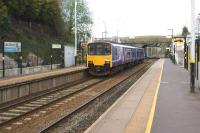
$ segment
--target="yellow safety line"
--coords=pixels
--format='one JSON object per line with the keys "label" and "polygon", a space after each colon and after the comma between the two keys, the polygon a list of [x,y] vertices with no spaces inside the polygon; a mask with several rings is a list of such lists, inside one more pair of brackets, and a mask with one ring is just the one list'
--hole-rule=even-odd
{"label": "yellow safety line", "polygon": [[161,70],[161,71],[158,84],[156,90],[156,92],[154,96],[153,103],[151,109],[150,115],[148,120],[147,125],[145,132],[146,133],[151,133],[151,130],[154,116],[155,112],[156,105],[157,101],[158,93],[160,86],[161,79],[163,71],[163,64]]}

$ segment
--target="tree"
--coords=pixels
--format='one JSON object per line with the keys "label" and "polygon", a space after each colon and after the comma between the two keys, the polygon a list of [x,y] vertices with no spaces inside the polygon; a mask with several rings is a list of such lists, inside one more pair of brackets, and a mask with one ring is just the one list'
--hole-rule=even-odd
{"label": "tree", "polygon": [[182,30],[182,36],[184,37],[188,37],[186,36],[190,34],[188,29],[185,25]]}
{"label": "tree", "polygon": [[58,35],[63,35],[64,33],[64,23],[63,19],[61,15],[61,11],[60,9],[58,0],[44,0],[41,6],[40,17],[39,16],[40,21],[46,25],[50,26],[55,32]]}
{"label": "tree", "polygon": [[5,3],[0,2],[0,41],[1,39],[5,34],[7,31],[8,33],[9,26],[9,22],[8,11],[6,5],[3,4]]}
{"label": "tree", "polygon": [[[12,21],[17,22],[26,22],[28,23],[30,29],[32,27],[32,23],[41,24],[49,31],[52,31],[53,34],[57,36],[64,36],[67,32],[67,37],[68,35],[69,39],[73,38],[75,24],[74,23],[74,0],[1,0],[0,3],[0,26],[6,28],[7,23],[9,22],[7,18],[11,18]],[[91,31],[92,19],[91,19],[89,10],[87,4],[84,0],[77,0],[77,30],[80,38],[81,37],[86,36],[90,36]]]}
{"label": "tree", "polygon": [[59,2],[61,0],[2,0],[2,2],[6,8],[8,13],[11,18],[13,18],[18,21],[28,22],[30,28],[32,27],[32,23],[43,24],[50,28],[56,35],[63,35],[64,31],[64,23],[61,13]]}
{"label": "tree", "polygon": [[[83,0],[77,0],[77,29],[79,36],[79,37],[83,38],[86,37],[84,36],[89,37],[91,33],[91,27],[93,23],[92,20],[91,16],[87,3]],[[75,29],[74,17],[75,11],[74,13],[75,4],[74,0],[70,0],[66,1],[63,0],[61,3],[62,11],[62,15],[64,19],[64,21],[66,25],[66,29],[71,37],[74,33]]]}

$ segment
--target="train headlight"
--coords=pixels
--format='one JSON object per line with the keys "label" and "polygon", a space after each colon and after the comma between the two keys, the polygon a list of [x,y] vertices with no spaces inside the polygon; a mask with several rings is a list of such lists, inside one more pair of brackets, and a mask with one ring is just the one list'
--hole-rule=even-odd
{"label": "train headlight", "polygon": [[93,64],[93,61],[88,61],[88,64]]}
{"label": "train headlight", "polygon": [[110,64],[110,60],[105,60],[105,64]]}

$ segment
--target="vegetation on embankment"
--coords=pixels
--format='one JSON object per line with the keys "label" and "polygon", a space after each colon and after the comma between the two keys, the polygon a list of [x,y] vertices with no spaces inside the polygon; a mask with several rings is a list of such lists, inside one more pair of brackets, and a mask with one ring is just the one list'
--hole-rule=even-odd
{"label": "vegetation on embankment", "polygon": [[[51,43],[59,43],[63,45],[70,44],[74,42],[74,0],[60,1],[62,0],[0,0],[0,42],[2,45],[4,41],[15,41],[22,42],[22,53],[25,59],[30,52],[38,55],[47,62],[49,62],[49,57],[51,50]],[[90,36],[90,29],[92,22],[89,10],[86,2],[81,0],[77,0],[79,9],[77,13],[77,17],[78,27],[78,33],[84,33],[84,36]],[[84,29],[82,25],[85,25]]]}

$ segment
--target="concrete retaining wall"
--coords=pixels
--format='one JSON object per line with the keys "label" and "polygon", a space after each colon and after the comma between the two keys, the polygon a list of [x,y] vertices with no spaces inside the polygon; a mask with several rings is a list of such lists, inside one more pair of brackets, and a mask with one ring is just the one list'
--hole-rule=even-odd
{"label": "concrete retaining wall", "polygon": [[[43,66],[29,67],[24,68],[22,69],[22,73],[23,75],[30,74],[37,72],[39,72],[46,71],[51,69],[51,66],[49,65],[45,65]],[[20,73],[20,69],[18,68],[15,68],[11,69],[6,69],[5,72],[5,76],[8,77],[16,76],[21,75]],[[52,67],[52,69],[56,69],[60,67],[60,65],[58,64],[54,64]],[[3,72],[4,71],[0,70],[0,77],[3,77]]]}
{"label": "concrete retaining wall", "polygon": [[60,75],[50,77],[42,78],[44,79],[39,79],[34,81],[30,81],[25,83],[21,83],[17,85],[14,85],[0,88],[0,104],[3,103],[13,100],[17,99],[18,98],[30,95],[34,93],[35,93],[46,90],[51,89],[55,87],[57,87],[61,85],[82,79],[88,76],[86,70],[79,70],[79,71],[67,73]]}

